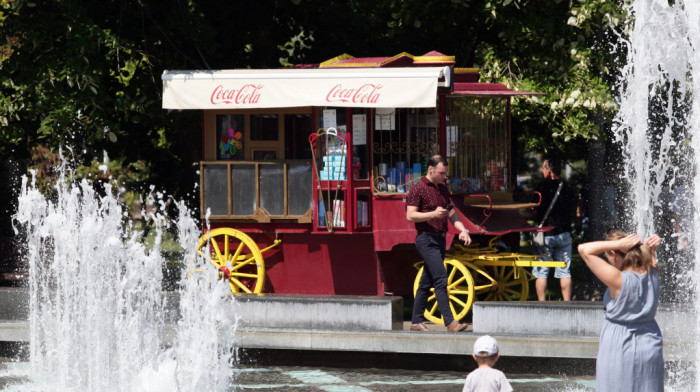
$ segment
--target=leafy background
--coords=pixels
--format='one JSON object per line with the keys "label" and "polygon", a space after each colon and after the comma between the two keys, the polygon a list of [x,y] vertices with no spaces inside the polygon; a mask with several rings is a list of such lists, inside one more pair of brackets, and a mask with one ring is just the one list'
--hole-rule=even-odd
{"label": "leafy background", "polygon": [[[59,147],[77,168],[76,175],[117,183],[128,205],[143,198],[153,187],[197,207],[197,163],[201,154],[201,114],[196,111],[171,112],[161,109],[162,72],[167,69],[275,68],[293,64],[321,62],[345,53],[358,57],[390,56],[403,52],[419,55],[435,50],[456,57],[458,67],[480,68],[482,82],[499,82],[517,90],[546,92],[548,96],[513,99],[513,125],[516,173],[535,171],[534,154],[560,153],[570,162],[589,160],[590,147],[605,145],[610,122],[616,108],[613,100],[617,66],[622,59],[615,49],[629,22],[625,2],[602,0],[253,0],[222,1],[176,0],[106,0],[91,2],[79,0],[0,0],[0,159],[3,184],[16,193],[18,175],[34,169],[42,187],[48,194]],[[11,215],[14,193],[0,199],[6,217]],[[577,166],[581,182],[588,181],[586,164]],[[2,224],[3,232],[10,233],[9,218]],[[606,156],[592,154],[599,161]]]}

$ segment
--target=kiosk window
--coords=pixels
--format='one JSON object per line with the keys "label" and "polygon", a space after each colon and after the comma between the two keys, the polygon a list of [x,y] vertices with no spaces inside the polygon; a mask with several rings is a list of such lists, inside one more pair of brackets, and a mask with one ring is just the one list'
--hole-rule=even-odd
{"label": "kiosk window", "polygon": [[284,165],[280,164],[273,164],[269,165],[260,165],[260,201],[261,207],[268,211],[270,215],[284,215],[285,211],[284,200],[284,187],[285,183],[284,178]]}
{"label": "kiosk window", "polygon": [[245,115],[216,115],[216,131],[217,139],[216,154],[217,160],[244,160],[244,151],[243,147],[244,143],[245,125]]}
{"label": "kiosk window", "polygon": [[288,206],[290,215],[303,215],[313,206],[312,185],[312,167],[308,164],[290,164],[288,171]]}
{"label": "kiosk window", "polygon": [[250,164],[237,164],[231,166],[231,187],[232,209],[232,215],[245,216],[249,216],[255,213],[257,205],[255,192],[250,191],[255,188],[256,176],[256,169],[254,165]]}
{"label": "kiosk window", "polygon": [[255,114],[250,115],[251,127],[251,140],[256,141],[275,141],[279,140],[279,119],[277,114],[265,114],[261,115]]}
{"label": "kiosk window", "polygon": [[285,159],[297,160],[299,159],[310,160],[312,157],[311,148],[308,139],[309,135],[313,130],[310,114],[284,114],[285,130]]}
{"label": "kiosk window", "polygon": [[228,208],[227,171],[227,166],[223,165],[209,165],[204,168],[203,174],[206,187],[206,191],[204,194],[204,210],[209,209],[212,215],[228,215]]}

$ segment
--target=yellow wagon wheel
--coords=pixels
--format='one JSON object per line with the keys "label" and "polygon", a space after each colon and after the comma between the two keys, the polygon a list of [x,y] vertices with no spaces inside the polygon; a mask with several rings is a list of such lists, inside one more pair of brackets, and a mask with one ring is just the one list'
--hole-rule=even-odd
{"label": "yellow wagon wheel", "polygon": [[200,237],[198,251],[203,255],[206,245],[210,243],[211,262],[218,268],[220,277],[228,278],[232,293],[261,293],[265,283],[265,270],[263,256],[257,244],[246,233],[230,228],[218,228],[210,231]]}
{"label": "yellow wagon wheel", "polygon": [[[447,273],[447,289],[450,302],[450,307],[456,320],[461,320],[469,311],[472,305],[474,298],[474,282],[471,274],[465,266],[459,261],[454,259],[446,258],[444,262]],[[440,312],[434,290],[432,289],[432,294],[428,297],[426,309],[424,315],[427,319],[436,324],[444,324],[444,320]],[[414,298],[417,291],[424,269],[421,265],[414,282]]]}
{"label": "yellow wagon wheel", "polygon": [[527,301],[529,294],[529,280],[530,273],[522,267],[515,266],[489,265],[482,265],[480,269],[474,276],[476,297],[481,301]]}

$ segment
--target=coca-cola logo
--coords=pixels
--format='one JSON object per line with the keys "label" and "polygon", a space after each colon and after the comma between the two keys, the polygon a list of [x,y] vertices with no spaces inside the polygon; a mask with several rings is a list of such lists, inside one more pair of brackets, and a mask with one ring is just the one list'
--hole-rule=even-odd
{"label": "coca-cola logo", "polygon": [[264,87],[262,85],[247,84],[237,89],[227,89],[222,85],[217,86],[213,91],[211,95],[211,102],[213,105],[222,104],[235,104],[240,105],[253,104],[257,104],[260,98],[260,90]]}
{"label": "coca-cola logo", "polygon": [[379,91],[383,86],[379,84],[365,84],[357,88],[344,88],[342,84],[337,84],[329,91],[326,97],[326,102],[338,102],[363,104],[370,103],[376,104],[381,96]]}

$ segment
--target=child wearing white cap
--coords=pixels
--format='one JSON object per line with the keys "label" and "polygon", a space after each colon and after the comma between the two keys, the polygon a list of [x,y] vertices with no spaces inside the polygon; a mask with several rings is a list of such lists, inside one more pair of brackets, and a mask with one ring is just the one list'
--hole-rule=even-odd
{"label": "child wearing white cap", "polygon": [[463,392],[512,392],[513,390],[506,377],[502,371],[493,368],[499,357],[499,350],[497,340],[487,334],[477,339],[474,344],[472,356],[479,366],[467,376],[463,390]]}

